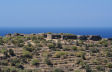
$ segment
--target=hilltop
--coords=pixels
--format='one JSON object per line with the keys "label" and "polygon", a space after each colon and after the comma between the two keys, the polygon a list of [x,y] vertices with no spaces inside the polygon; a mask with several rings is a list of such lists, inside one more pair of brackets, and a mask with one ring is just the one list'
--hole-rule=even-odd
{"label": "hilltop", "polygon": [[6,36],[2,37],[0,37],[0,72],[111,72],[112,70],[112,39],[110,38],[102,38],[101,36],[97,35],[77,35],[65,33],[48,33],[30,34],[24,34],[17,33],[13,34],[7,34]]}

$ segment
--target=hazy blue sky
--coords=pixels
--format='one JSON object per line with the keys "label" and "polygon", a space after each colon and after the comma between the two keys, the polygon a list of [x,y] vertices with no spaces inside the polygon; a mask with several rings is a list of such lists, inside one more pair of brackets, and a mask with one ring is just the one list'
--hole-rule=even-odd
{"label": "hazy blue sky", "polygon": [[0,0],[0,27],[112,27],[112,0]]}

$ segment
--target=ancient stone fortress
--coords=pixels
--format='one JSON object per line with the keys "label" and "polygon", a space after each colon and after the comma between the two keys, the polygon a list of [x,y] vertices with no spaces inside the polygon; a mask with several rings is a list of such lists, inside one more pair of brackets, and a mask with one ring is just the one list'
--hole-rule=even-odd
{"label": "ancient stone fortress", "polygon": [[24,34],[17,33],[13,34],[7,34],[6,37],[10,37],[19,36],[30,36],[34,35],[39,36],[39,35],[44,37],[44,38],[48,40],[55,39],[59,39],[63,40],[70,39],[74,39],[85,40],[89,40],[98,41],[102,39],[102,37],[98,35],[79,35],[69,34],[63,33],[57,34],[59,33],[52,33],[48,34],[50,33],[46,33],[32,34]]}

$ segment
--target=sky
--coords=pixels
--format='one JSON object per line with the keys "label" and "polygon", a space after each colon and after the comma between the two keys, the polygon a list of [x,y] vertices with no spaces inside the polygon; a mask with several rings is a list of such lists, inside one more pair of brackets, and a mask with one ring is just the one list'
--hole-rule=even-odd
{"label": "sky", "polygon": [[112,27],[112,0],[0,0],[0,27]]}

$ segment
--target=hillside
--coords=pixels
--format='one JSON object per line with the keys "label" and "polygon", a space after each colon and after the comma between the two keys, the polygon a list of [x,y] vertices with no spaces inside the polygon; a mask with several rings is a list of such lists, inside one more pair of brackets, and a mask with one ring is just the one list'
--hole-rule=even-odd
{"label": "hillside", "polygon": [[45,33],[35,34],[20,34],[16,33],[18,34],[7,34],[6,36],[2,37],[0,37],[0,72],[112,72],[112,43],[111,39],[106,39],[102,38],[99,36],[91,36],[93,35],[87,36],[81,36],[77,35],[60,33],[60,34]]}

